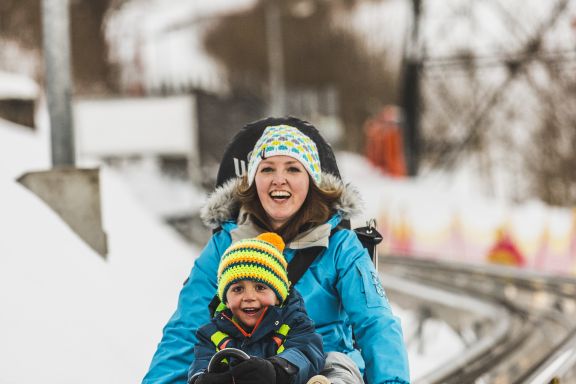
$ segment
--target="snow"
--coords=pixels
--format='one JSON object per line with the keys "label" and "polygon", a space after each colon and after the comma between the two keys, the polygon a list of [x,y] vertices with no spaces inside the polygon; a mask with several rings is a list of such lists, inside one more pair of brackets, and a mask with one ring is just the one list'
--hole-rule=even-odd
{"label": "snow", "polygon": [[0,231],[3,235],[0,244],[0,297],[2,317],[0,360],[2,364],[0,383],[18,383],[30,381],[31,374],[48,383],[123,383],[138,382],[145,372],[160,336],[163,326],[174,309],[180,287],[188,274],[198,250],[182,242],[176,234],[160,223],[136,202],[119,176],[107,169],[101,171],[103,220],[109,243],[108,259],[104,260],[86,245],[37,197],[15,181],[16,177],[27,171],[50,168],[45,131],[35,134],[0,119]]}
{"label": "snow", "polygon": [[0,99],[5,98],[11,98],[34,99],[39,96],[39,88],[37,84],[27,76],[1,71],[0,72],[0,84],[3,84],[0,88]]}
{"label": "snow", "polygon": [[415,312],[408,312],[404,311],[400,308],[393,306],[394,313],[400,316],[407,346],[410,369],[411,380],[415,381],[432,372],[439,367],[447,365],[453,359],[465,350],[466,346],[458,334],[444,322],[434,319],[428,320],[423,324],[422,335],[418,336],[415,332],[418,326],[418,320],[415,315]]}

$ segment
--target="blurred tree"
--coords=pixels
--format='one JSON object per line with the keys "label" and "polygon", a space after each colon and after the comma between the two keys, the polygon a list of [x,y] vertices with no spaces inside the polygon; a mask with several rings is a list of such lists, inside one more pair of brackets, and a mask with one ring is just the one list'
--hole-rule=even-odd
{"label": "blurred tree", "polygon": [[[97,1],[85,0],[71,0],[71,38],[74,87],[75,92],[81,94],[96,94],[108,92],[116,88],[114,69],[107,61],[108,49],[102,27],[109,8],[120,6],[123,0],[101,0]],[[42,47],[41,24],[41,0],[1,0],[0,5],[0,37],[14,41],[26,48],[40,52]],[[40,72],[38,81],[42,81],[42,76]]]}
{"label": "blurred tree", "polygon": [[576,173],[573,168],[576,161],[576,112],[573,105],[576,98],[576,82],[572,79],[565,77],[546,92],[548,96],[542,100],[549,105],[544,105],[543,109],[539,115],[540,121],[538,125],[530,148],[523,155],[528,171],[526,175],[529,187],[528,196],[537,196],[546,203],[559,206],[576,206]]}
{"label": "blurred tree", "polygon": [[[363,147],[363,136],[362,127],[365,120],[379,110],[383,104],[397,102],[398,76],[387,67],[385,52],[370,52],[355,33],[350,25],[341,26],[357,2],[349,0],[325,1],[286,0],[279,2],[281,7],[282,39],[284,62],[284,79],[287,89],[313,88],[318,90],[334,87],[338,96],[339,113],[345,128],[345,144],[347,150],[360,151]],[[220,20],[206,36],[205,45],[208,52],[224,64],[227,69],[232,87],[247,88],[264,95],[268,78],[268,55],[266,45],[266,28],[265,15],[266,0],[261,0],[252,10],[228,16]],[[334,22],[337,17],[340,23]]]}
{"label": "blurred tree", "polygon": [[484,193],[516,202],[537,198],[551,205],[572,206],[576,204],[576,173],[573,169],[576,161],[576,110],[575,105],[576,95],[575,56],[576,37],[570,0],[543,2],[536,0],[517,0],[489,3],[449,1],[438,7],[431,6],[432,1],[414,0],[428,11],[421,14],[420,24],[427,32],[419,36],[417,62],[419,68],[421,109],[420,114],[422,147],[421,164],[424,172],[456,169],[477,172]]}
{"label": "blurred tree", "polygon": [[2,0],[0,3],[0,34],[3,38],[12,39],[26,47],[37,49],[41,46],[40,9],[40,0]]}

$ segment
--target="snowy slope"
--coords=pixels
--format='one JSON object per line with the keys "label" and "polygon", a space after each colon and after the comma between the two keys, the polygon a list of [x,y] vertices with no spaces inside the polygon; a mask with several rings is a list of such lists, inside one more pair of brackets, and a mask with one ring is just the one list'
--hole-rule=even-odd
{"label": "snowy slope", "polygon": [[91,250],[39,199],[15,181],[15,177],[29,170],[45,169],[49,167],[46,135],[30,133],[0,119],[0,339],[1,383],[22,383],[40,380],[46,383],[136,383],[143,376],[160,337],[162,327],[175,308],[178,292],[193,263],[193,256],[199,252],[181,242],[177,236],[137,205],[116,175],[106,170],[101,173],[104,228],[108,235],[110,252],[106,261]]}

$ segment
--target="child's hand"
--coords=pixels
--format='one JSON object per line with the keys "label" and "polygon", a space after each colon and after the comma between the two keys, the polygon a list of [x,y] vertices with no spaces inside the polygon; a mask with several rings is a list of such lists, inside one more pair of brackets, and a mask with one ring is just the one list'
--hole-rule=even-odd
{"label": "child's hand", "polygon": [[292,382],[292,377],[298,373],[298,368],[296,367],[286,360],[278,356],[272,356],[266,360],[271,361],[275,369],[276,377],[276,384],[288,384]]}
{"label": "child's hand", "polygon": [[228,372],[221,372],[217,373],[213,372],[206,372],[202,374],[197,377],[193,384],[229,384],[233,383],[233,379],[231,374],[227,371]]}
{"label": "child's hand", "polygon": [[276,382],[276,373],[273,365],[270,361],[256,357],[251,357],[250,359],[239,363],[231,368],[230,372],[234,379],[236,384],[268,384]]}
{"label": "child's hand", "polygon": [[219,373],[228,372],[229,370],[229,364],[226,363],[222,361],[217,363],[211,368],[211,372],[215,373]]}

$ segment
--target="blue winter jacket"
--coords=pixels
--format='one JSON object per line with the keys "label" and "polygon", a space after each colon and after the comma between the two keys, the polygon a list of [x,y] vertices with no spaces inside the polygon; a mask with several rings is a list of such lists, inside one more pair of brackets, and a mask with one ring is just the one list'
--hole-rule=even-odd
{"label": "blue winter jacket", "polygon": [[[289,263],[298,249],[321,245],[326,248],[311,265],[295,287],[302,294],[307,311],[323,340],[324,352],[337,351],[345,353],[356,362],[367,383],[409,383],[408,362],[399,319],[393,315],[381,283],[367,252],[351,230],[341,229],[330,235],[330,231],[355,210],[358,197],[356,192],[346,185],[344,194],[337,206],[338,212],[326,223],[303,234],[287,245],[283,253]],[[211,196],[203,213],[205,222],[213,226],[220,225],[222,229],[213,235],[195,262],[190,275],[180,294],[177,309],[163,330],[163,336],[144,379],[143,384],[186,383],[188,369],[193,361],[193,348],[197,341],[196,330],[210,320],[208,304],[216,292],[217,269],[221,255],[232,242],[244,238],[254,237],[261,232],[241,210],[236,220],[227,220],[234,209],[233,182],[229,182]],[[322,182],[340,182],[323,174]],[[352,329],[356,343],[358,350],[354,345]]]}
{"label": "blue winter jacket", "polygon": [[[210,361],[216,350],[211,337],[218,331],[224,332],[231,338],[225,346],[240,349],[249,355],[264,358],[275,356],[285,359],[299,369],[292,383],[297,384],[304,384],[311,377],[319,373],[324,366],[325,360],[322,345],[322,339],[315,331],[313,323],[307,315],[302,297],[293,288],[285,303],[282,307],[274,306],[269,307],[261,322],[249,338],[243,335],[237,327],[229,319],[233,317],[229,308],[216,315],[210,322],[199,329],[197,333],[198,340],[195,346],[194,355],[194,362],[189,371],[189,378],[206,370]],[[283,324],[291,327],[283,343],[284,350],[278,355],[277,351],[279,346],[272,338]]]}

